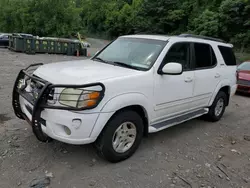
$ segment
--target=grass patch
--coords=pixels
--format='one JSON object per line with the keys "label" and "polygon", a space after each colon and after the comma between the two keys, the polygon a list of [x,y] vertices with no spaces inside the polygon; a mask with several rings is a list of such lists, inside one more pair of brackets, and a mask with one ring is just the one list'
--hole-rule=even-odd
{"label": "grass patch", "polygon": [[244,62],[245,61],[250,60],[250,53],[235,53],[236,57],[240,62]]}

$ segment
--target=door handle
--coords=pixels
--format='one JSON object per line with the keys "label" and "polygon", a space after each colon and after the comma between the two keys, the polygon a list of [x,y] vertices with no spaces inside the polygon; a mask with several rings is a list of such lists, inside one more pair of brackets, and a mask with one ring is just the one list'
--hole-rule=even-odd
{"label": "door handle", "polygon": [[221,75],[218,73],[216,73],[215,78],[219,78]]}
{"label": "door handle", "polygon": [[187,84],[188,83],[193,81],[193,79],[189,77],[184,80]]}

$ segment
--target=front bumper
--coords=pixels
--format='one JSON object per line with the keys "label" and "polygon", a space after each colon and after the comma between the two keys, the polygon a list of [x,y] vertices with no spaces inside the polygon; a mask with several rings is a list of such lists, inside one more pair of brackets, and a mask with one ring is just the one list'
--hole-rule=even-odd
{"label": "front bumper", "polygon": [[[29,73],[30,69],[42,65],[40,64],[35,64],[23,70],[21,70],[16,80],[13,90],[12,103],[14,111],[17,117],[21,119],[25,119],[32,127],[33,131],[37,138],[41,141],[46,141],[45,137],[48,136],[52,138],[66,143],[73,144],[85,144],[89,143],[94,142],[96,138],[91,138],[91,133],[99,116],[99,113],[85,114],[81,113],[83,109],[78,109],[70,107],[62,106],[57,106],[49,104],[48,101],[52,90],[58,87],[63,88],[80,88],[99,85],[98,86],[102,86],[104,94],[104,86],[100,83],[91,84],[85,85],[54,85],[33,75]],[[25,83],[29,80],[40,82],[43,86],[36,99],[28,92],[24,89],[19,89],[18,84],[20,79],[25,79]]]}

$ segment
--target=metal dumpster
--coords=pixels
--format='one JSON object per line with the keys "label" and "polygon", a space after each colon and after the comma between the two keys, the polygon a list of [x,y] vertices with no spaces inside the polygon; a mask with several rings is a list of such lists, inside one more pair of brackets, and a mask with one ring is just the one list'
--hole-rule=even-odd
{"label": "metal dumpster", "polygon": [[79,54],[79,55],[86,56],[87,56],[87,50],[86,48],[82,48],[81,44],[79,40],[73,40],[61,38],[43,37],[42,38],[24,35],[23,36],[18,34],[14,34],[10,36],[9,45],[9,49],[13,51],[20,52],[29,53],[27,54],[44,53],[55,54],[76,55],[78,50]]}
{"label": "metal dumpster", "polygon": [[15,33],[9,36],[9,49],[17,52],[25,52],[32,51],[33,46],[32,42],[33,38],[33,35],[20,33]]}

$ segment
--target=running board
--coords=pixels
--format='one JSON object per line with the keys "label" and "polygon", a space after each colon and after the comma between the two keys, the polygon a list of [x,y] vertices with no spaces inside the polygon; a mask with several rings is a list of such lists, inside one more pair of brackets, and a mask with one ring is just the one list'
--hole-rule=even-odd
{"label": "running board", "polygon": [[152,133],[157,132],[170,127],[187,121],[201,116],[208,113],[209,109],[208,108],[204,108],[204,109],[197,110],[174,118],[168,119],[162,122],[156,123],[150,126],[149,127],[149,133]]}

